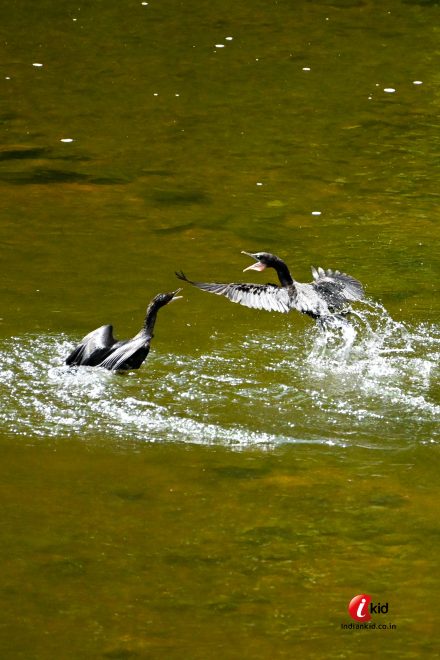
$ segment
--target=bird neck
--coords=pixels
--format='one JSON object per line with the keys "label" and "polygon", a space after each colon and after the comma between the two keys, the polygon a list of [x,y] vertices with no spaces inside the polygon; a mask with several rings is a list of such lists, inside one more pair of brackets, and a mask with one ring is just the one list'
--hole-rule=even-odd
{"label": "bird neck", "polygon": [[153,302],[148,306],[144,322],[143,331],[147,333],[148,335],[153,336],[154,327],[156,322],[158,310],[159,310],[160,306],[159,306]]}
{"label": "bird neck", "polygon": [[294,281],[292,277],[286,264],[282,260],[278,258],[272,267],[276,270],[281,286],[287,286],[292,285]]}

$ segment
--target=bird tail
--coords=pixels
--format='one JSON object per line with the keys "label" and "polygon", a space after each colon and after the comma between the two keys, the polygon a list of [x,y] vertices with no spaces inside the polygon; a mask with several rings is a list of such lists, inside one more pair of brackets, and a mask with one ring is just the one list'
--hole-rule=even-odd
{"label": "bird tail", "polygon": [[312,271],[313,277],[316,282],[332,280],[341,285],[343,294],[346,300],[353,301],[361,300],[365,294],[362,284],[356,279],[349,275],[338,270],[327,269],[325,270],[320,267],[316,269],[312,266]]}

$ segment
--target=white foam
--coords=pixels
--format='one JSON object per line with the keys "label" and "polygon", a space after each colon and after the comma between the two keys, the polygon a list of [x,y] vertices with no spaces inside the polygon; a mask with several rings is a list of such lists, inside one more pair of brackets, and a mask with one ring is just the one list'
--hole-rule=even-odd
{"label": "white foam", "polygon": [[226,332],[217,338],[216,347],[207,353],[193,355],[160,353],[153,349],[142,369],[123,376],[100,369],[66,367],[63,360],[75,344],[65,336],[29,335],[14,337],[0,342],[0,394],[2,401],[0,417],[7,432],[26,437],[108,437],[120,440],[193,442],[203,444],[221,443],[236,448],[255,446],[267,448],[283,443],[323,443],[340,445],[385,446],[431,440],[433,425],[440,421],[440,406],[430,397],[440,356],[440,327],[426,324],[411,327],[394,321],[380,304],[365,301],[347,329],[334,328],[324,333],[312,325],[295,333],[292,325],[271,337],[255,332],[246,338]]}

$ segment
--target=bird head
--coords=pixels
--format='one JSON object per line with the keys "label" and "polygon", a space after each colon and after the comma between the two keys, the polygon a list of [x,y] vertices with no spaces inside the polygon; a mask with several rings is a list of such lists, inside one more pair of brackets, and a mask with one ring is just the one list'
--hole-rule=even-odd
{"label": "bird head", "polygon": [[160,293],[155,296],[151,302],[151,306],[158,308],[163,306],[175,300],[181,299],[182,296],[177,295],[182,289],[180,288],[172,292],[164,293]]}
{"label": "bird head", "polygon": [[242,254],[245,254],[253,258],[256,262],[245,268],[243,272],[250,270],[262,271],[266,269],[266,268],[275,267],[275,263],[279,260],[276,256],[270,253],[264,252],[250,253],[242,250]]}

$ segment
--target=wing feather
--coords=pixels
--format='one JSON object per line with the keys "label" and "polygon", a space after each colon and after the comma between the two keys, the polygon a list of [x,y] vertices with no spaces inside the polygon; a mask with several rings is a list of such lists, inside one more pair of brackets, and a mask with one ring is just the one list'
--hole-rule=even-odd
{"label": "wing feather", "polygon": [[338,297],[345,301],[354,301],[361,300],[364,296],[364,290],[362,284],[356,279],[346,273],[342,273],[338,270],[324,269],[320,267],[316,268],[312,267],[312,274],[314,279],[313,286],[318,290],[324,291],[328,294],[330,293],[337,299]]}
{"label": "wing feather", "polygon": [[108,351],[112,347],[116,341],[113,335],[113,325],[103,325],[86,335],[77,346],[69,355],[66,360],[66,365],[95,365]]}
{"label": "wing feather", "polygon": [[289,293],[285,288],[281,288],[274,284],[263,284],[265,285],[242,283],[232,283],[228,284],[220,283],[204,283],[192,281],[185,276],[183,272],[176,272],[177,277],[202,290],[226,297],[232,302],[251,308],[269,311],[276,311],[282,313],[287,313],[291,310]]}
{"label": "wing feather", "polygon": [[117,370],[123,368],[127,368],[122,365],[131,359],[140,349],[144,348],[147,352],[144,357],[148,354],[150,338],[147,338],[141,334],[125,342],[123,342],[118,346],[114,348],[111,352],[99,365],[110,370]]}

